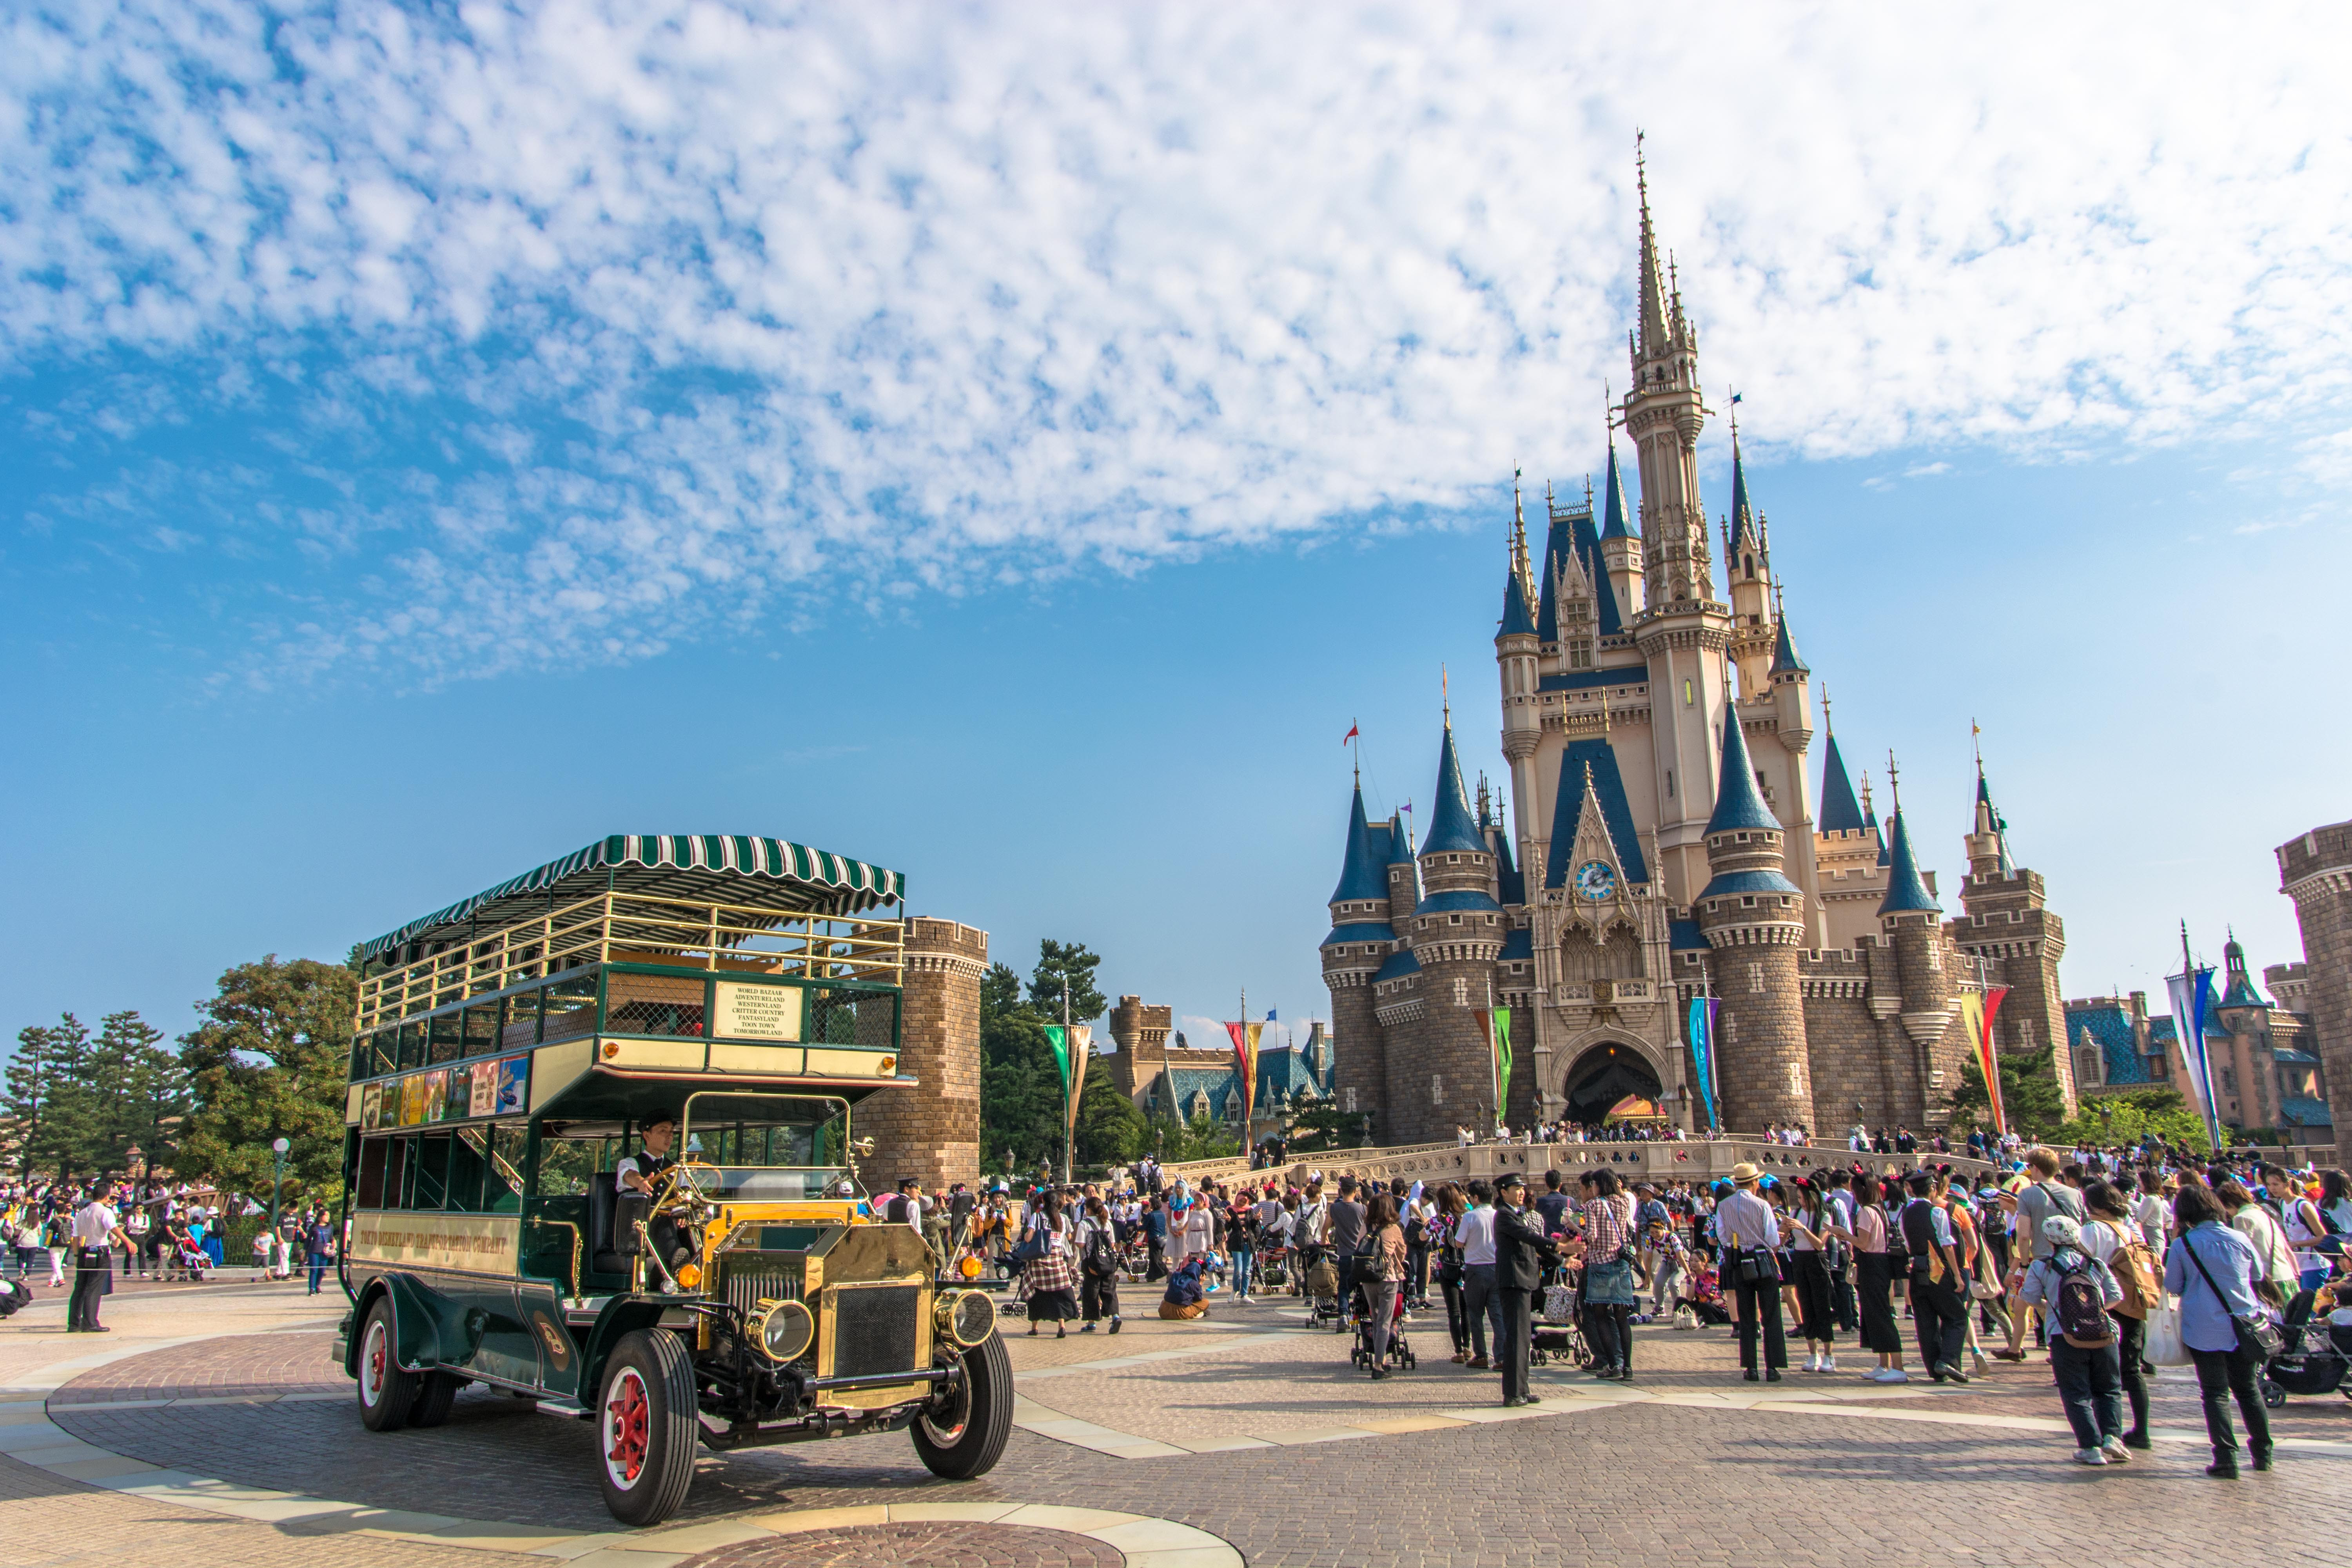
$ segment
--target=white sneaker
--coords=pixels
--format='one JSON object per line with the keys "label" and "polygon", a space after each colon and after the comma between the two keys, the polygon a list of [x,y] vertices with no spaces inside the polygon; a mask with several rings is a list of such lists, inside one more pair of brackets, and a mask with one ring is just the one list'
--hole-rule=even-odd
{"label": "white sneaker", "polygon": [[2128,1452],[2119,1437],[2112,1436],[2105,1441],[2101,1450],[2107,1463],[2119,1465],[2128,1463]]}
{"label": "white sneaker", "polygon": [[1822,1358],[1820,1371],[1824,1373],[1834,1373],[1836,1370],[1833,1354],[1824,1353]]}
{"label": "white sneaker", "polygon": [[1803,1370],[1810,1373],[1819,1373],[1822,1369],[1821,1363],[1822,1358],[1817,1352],[1808,1354],[1808,1360]]}
{"label": "white sneaker", "polygon": [[2074,1456],[2074,1462],[2081,1465],[2095,1467],[2104,1466],[2109,1462],[2103,1450],[2098,1448],[2083,1448],[2077,1450]]}
{"label": "white sneaker", "polygon": [[1907,1372],[1902,1368],[1890,1367],[1880,1369],[1873,1377],[1873,1381],[1881,1384],[1904,1384],[1909,1381]]}

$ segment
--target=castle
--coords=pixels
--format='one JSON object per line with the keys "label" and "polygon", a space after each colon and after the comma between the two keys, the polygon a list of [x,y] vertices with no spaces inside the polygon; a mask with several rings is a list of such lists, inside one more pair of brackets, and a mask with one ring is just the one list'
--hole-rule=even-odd
{"label": "castle", "polygon": [[[1489,1045],[1476,1009],[1512,1008],[1513,1068],[1498,1114],[1515,1128],[1561,1116],[1593,1123],[1629,1093],[1653,1099],[1680,1126],[1705,1128],[1684,1021],[1688,997],[1717,998],[1715,1087],[1725,1129],[1944,1124],[1970,1048],[1956,1002],[1962,990],[2009,986],[1996,1030],[2002,1049],[2036,1050],[2066,1038],[2057,969],[2064,935],[2038,874],[2016,866],[1980,768],[1958,919],[1946,919],[1932,875],[1922,873],[1898,797],[1885,831],[1824,725],[1818,795],[1808,758],[1816,733],[1811,676],[1781,605],[1765,518],[1754,508],[1735,434],[1730,514],[1722,523],[1726,597],[1719,598],[1696,451],[1704,419],[1696,332],[1659,258],[1642,179],[1637,323],[1630,338],[1632,384],[1612,415],[1634,446],[1640,511],[1629,513],[1612,439],[1599,505],[1551,502],[1540,563],[1516,517],[1496,646],[1509,808],[1498,812],[1483,784],[1473,814],[1447,712],[1425,837],[1416,850],[1402,820],[1368,821],[1359,784],[1321,957],[1331,1000],[1340,1108],[1372,1113],[1377,1142],[1430,1142],[1496,1117]],[[2057,1074],[2070,1111],[2075,1097],[2072,1053],[2056,1051]]]}

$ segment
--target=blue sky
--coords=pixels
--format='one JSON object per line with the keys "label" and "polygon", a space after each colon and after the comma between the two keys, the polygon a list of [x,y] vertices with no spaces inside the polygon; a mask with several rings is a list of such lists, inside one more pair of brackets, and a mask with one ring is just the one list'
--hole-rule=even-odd
{"label": "blue sky", "polygon": [[[1635,110],[1710,385],[1732,386],[1795,625],[1857,767],[1896,749],[1924,852],[1956,884],[1975,718],[2014,842],[2069,922],[2068,993],[2159,986],[2182,915],[2210,956],[2232,921],[2260,964],[2296,954],[2270,848],[2348,810],[2337,669],[2352,470],[2347,152],[2320,68],[2342,17],[2315,10],[2264,34],[2199,12],[2119,33],[2089,11],[2024,60],[1970,13],[1895,26],[1726,10],[1694,54],[1621,22],[1373,8],[1264,22],[1225,13],[529,7],[443,18],[386,7],[288,16],[205,5],[20,13],[8,22],[0,183],[0,574],[9,835],[0,1022],[135,1005],[174,1030],[224,965],[267,951],[322,955],[608,831],[774,832],[907,870],[918,910],[979,923],[1024,972],[1041,934],[1085,939],[1106,955],[1105,986],[1228,1017],[1238,990],[1295,1019],[1322,1010],[1315,958],[1347,804],[1342,732],[1361,721],[1373,809],[1430,794],[1444,664],[1468,763],[1498,774],[1490,652],[1512,462],[1570,488],[1600,461],[1603,386],[1623,379]],[[1721,426],[1704,443],[1711,504],[1727,497]]]}

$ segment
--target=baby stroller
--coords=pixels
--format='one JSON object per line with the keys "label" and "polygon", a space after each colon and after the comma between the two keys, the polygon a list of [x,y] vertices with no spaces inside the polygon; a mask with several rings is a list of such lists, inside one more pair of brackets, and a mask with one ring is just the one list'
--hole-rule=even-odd
{"label": "baby stroller", "polygon": [[2265,1363],[2260,1385],[2265,1405],[2272,1409],[2284,1406],[2289,1395],[2315,1396],[2342,1390],[2352,1398],[2352,1388],[2345,1388],[2347,1371],[2352,1371],[2352,1327],[2337,1327],[2324,1317],[2311,1317],[2312,1293],[2305,1290],[2291,1302],[2281,1329],[2283,1350]]}
{"label": "baby stroller", "polygon": [[1543,1365],[1557,1361],[1581,1365],[1589,1363],[1591,1356],[1580,1331],[1579,1317],[1580,1294],[1573,1271],[1564,1265],[1549,1269],[1531,1329],[1529,1364]]}
{"label": "baby stroller", "polygon": [[1255,1272],[1255,1280],[1271,1289],[1284,1289],[1290,1283],[1291,1249],[1285,1247],[1271,1247],[1259,1252]]}
{"label": "baby stroller", "polygon": [[1328,1323],[1337,1331],[1345,1331],[1346,1319],[1339,1297],[1339,1280],[1336,1261],[1328,1252],[1318,1252],[1306,1267],[1301,1279],[1301,1289],[1308,1303],[1307,1321],[1310,1327],[1320,1327]]}
{"label": "baby stroller", "polygon": [[[1372,1323],[1364,1290],[1359,1289],[1351,1293],[1349,1320],[1355,1329],[1355,1340],[1351,1353],[1351,1363],[1360,1369],[1370,1370],[1374,1363]],[[1391,1369],[1412,1368],[1418,1364],[1403,1327],[1406,1318],[1402,1295],[1399,1293],[1392,1310],[1384,1363]]]}

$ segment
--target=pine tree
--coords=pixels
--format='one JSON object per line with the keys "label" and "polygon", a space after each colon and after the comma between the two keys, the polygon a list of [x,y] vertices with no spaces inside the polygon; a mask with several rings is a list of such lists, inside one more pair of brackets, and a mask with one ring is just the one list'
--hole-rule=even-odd
{"label": "pine tree", "polygon": [[1067,1019],[1073,1024],[1088,1022],[1100,1016],[1108,1009],[1108,1000],[1095,985],[1095,974],[1102,960],[1081,943],[1044,939],[1040,944],[1040,956],[1030,981],[1028,1004],[1045,1020],[1059,1023],[1064,1017],[1065,983],[1067,986]]}
{"label": "pine tree", "polygon": [[163,1032],[146,1023],[134,1009],[106,1015],[91,1056],[93,1086],[97,1098],[91,1162],[101,1173],[131,1173],[134,1149],[138,1163],[145,1169],[173,1168],[179,1126],[190,1106],[187,1073],[174,1052],[163,1047]]}
{"label": "pine tree", "polygon": [[1115,1083],[1108,1065],[1097,1059],[1089,1064],[1078,1111],[1076,1145],[1077,1161],[1091,1166],[1126,1163],[1139,1156],[1147,1143],[1147,1125],[1141,1113]]}
{"label": "pine tree", "polygon": [[36,1025],[19,1030],[17,1047],[0,1083],[0,1118],[5,1118],[19,1176],[28,1178],[42,1160],[49,1128],[49,1115],[57,1081],[58,1041],[51,1026]]}
{"label": "pine tree", "polygon": [[291,1142],[286,1168],[291,1194],[331,1198],[341,1184],[344,1098],[358,983],[348,966],[304,959],[281,961],[273,955],[225,972],[216,995],[202,1005],[206,1020],[183,1038],[180,1062],[191,1078],[194,1107],[187,1116],[175,1166],[178,1174],[250,1193],[268,1188],[272,1167],[270,1144],[281,1135]]}
{"label": "pine tree", "polygon": [[72,1013],[65,1013],[58,1025],[46,1030],[48,1062],[45,1095],[37,1135],[28,1139],[25,1146],[33,1168],[49,1171],[64,1181],[91,1173],[100,1140],[99,1123],[101,1100],[94,1083],[91,1038],[89,1029]]}

